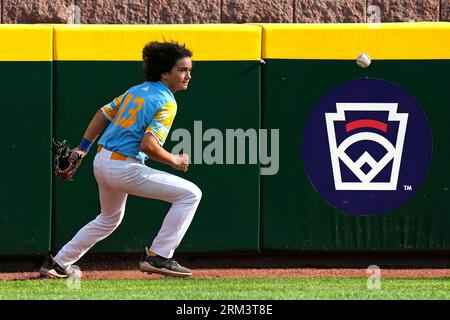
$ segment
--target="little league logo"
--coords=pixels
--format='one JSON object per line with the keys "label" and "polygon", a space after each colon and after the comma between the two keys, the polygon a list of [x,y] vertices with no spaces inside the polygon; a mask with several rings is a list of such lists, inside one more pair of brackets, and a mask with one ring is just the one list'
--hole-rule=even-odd
{"label": "little league logo", "polygon": [[[394,103],[336,103],[337,113],[325,113],[329,146],[334,180],[336,190],[396,190],[408,117],[408,113],[400,114],[396,113],[398,104]],[[355,144],[363,141],[372,141],[382,146],[387,151],[378,162],[367,150],[355,161],[350,158],[346,151]],[[388,117],[387,122],[380,121],[375,119],[360,119],[347,122],[345,113],[357,112],[366,111],[372,112],[383,111],[388,111]],[[392,161],[393,164],[389,181],[383,182],[374,182],[375,177]],[[345,166],[358,178],[359,182],[347,182],[343,181],[341,173],[341,166],[339,161],[342,161]],[[340,122],[345,122],[345,131],[349,134],[347,138],[338,145],[336,139],[336,131],[335,122],[338,127]],[[382,135],[387,132],[388,126],[388,122],[398,121],[398,130],[392,142],[387,138]],[[364,129],[375,129],[381,133],[370,132]],[[364,166],[367,166],[367,174],[363,170]],[[359,132],[351,134],[358,129]]]}
{"label": "little league logo", "polygon": [[303,160],[307,174],[316,191],[329,203],[339,209],[358,215],[373,215],[385,213],[401,206],[417,191],[427,175],[431,159],[432,147],[431,131],[425,115],[416,101],[406,91],[387,81],[376,79],[356,79],[338,86],[326,94],[311,112],[304,131],[302,147]]}

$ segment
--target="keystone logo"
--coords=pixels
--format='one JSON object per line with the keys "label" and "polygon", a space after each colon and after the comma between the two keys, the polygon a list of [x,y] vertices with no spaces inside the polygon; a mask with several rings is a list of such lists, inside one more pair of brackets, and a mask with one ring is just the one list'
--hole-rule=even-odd
{"label": "keystone logo", "polygon": [[[396,190],[408,117],[408,114],[400,114],[396,113],[398,103],[336,103],[337,113],[325,113],[326,120],[328,139],[335,186],[336,190]],[[398,128],[394,146],[388,139],[377,133],[357,129],[371,128],[386,134],[388,127],[388,123],[373,119],[362,119],[350,121],[345,123],[345,130],[348,134],[354,131],[360,131],[349,136],[337,146],[334,124],[338,122],[346,121],[345,112],[356,112],[359,111],[368,111],[372,112],[381,111],[388,111],[388,122],[398,121]],[[386,152],[380,161],[376,161],[367,150],[354,162],[346,152],[351,146],[361,141],[372,141],[379,144],[385,148]],[[359,180],[361,182],[344,182],[342,178],[339,160],[343,162]],[[388,182],[372,182],[375,178],[392,160],[393,162],[390,178]],[[368,165],[367,174],[361,169]]]}
{"label": "keystone logo", "polygon": [[357,215],[375,215],[388,212],[400,207],[419,189],[427,174],[431,160],[432,148],[431,131],[424,113],[414,98],[401,88],[384,80],[366,78],[349,81],[334,88],[323,97],[311,112],[305,127],[302,144],[302,155],[307,174],[316,191],[331,205],[341,210]]}

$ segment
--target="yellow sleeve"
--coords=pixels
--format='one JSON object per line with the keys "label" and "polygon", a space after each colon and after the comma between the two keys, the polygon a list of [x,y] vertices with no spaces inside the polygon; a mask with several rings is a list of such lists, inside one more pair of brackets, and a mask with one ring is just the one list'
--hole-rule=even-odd
{"label": "yellow sleeve", "polygon": [[166,103],[162,108],[158,109],[153,118],[150,124],[146,129],[146,133],[148,132],[152,134],[158,141],[161,146],[164,144],[173,122],[177,110],[177,106],[175,101],[171,101]]}
{"label": "yellow sleeve", "polygon": [[110,103],[102,107],[101,109],[104,115],[111,121],[113,120],[117,113],[125,95],[126,95],[126,91],[125,93],[116,98]]}

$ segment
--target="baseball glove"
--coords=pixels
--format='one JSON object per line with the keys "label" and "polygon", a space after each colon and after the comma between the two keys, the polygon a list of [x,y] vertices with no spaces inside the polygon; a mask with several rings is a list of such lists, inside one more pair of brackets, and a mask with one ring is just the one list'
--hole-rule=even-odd
{"label": "baseball glove", "polygon": [[83,158],[78,154],[73,152],[75,148],[71,149],[69,145],[67,140],[63,140],[62,142],[53,140],[54,148],[55,152],[54,161],[54,174],[64,181],[73,181],[73,177],[76,171],[81,164]]}

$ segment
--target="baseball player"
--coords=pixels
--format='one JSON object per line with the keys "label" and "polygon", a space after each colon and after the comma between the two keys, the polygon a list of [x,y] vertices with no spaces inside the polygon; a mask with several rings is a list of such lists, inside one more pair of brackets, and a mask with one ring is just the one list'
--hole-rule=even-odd
{"label": "baseball player", "polygon": [[191,270],[178,264],[172,257],[185,234],[193,218],[202,196],[201,190],[194,184],[177,176],[145,166],[144,161],[149,158],[177,169],[186,172],[189,165],[189,158],[187,154],[175,155],[166,151],[163,147],[177,110],[177,105],[173,94],[178,91],[187,90],[191,77],[192,63],[191,58],[192,52],[183,45],[172,42],[152,42],[143,47],[143,67],[147,81],[131,88],[108,104],[98,110],[87,127],[80,145],[71,153],[75,157],[83,157],[88,153],[91,146],[104,129],[109,124],[98,143],[97,153],[93,162],[94,174],[98,184],[101,209],[100,214],[80,230],[58,253],[55,257],[44,263],[40,270],[41,277],[64,278],[76,273],[81,276],[79,269],[71,266],[78,260],[95,244],[109,235],[118,227],[124,216],[126,201],[129,194],[147,198],[159,199],[172,203],[158,234],[149,248],[145,247],[145,253],[138,266],[144,271],[172,276],[191,276]]}

